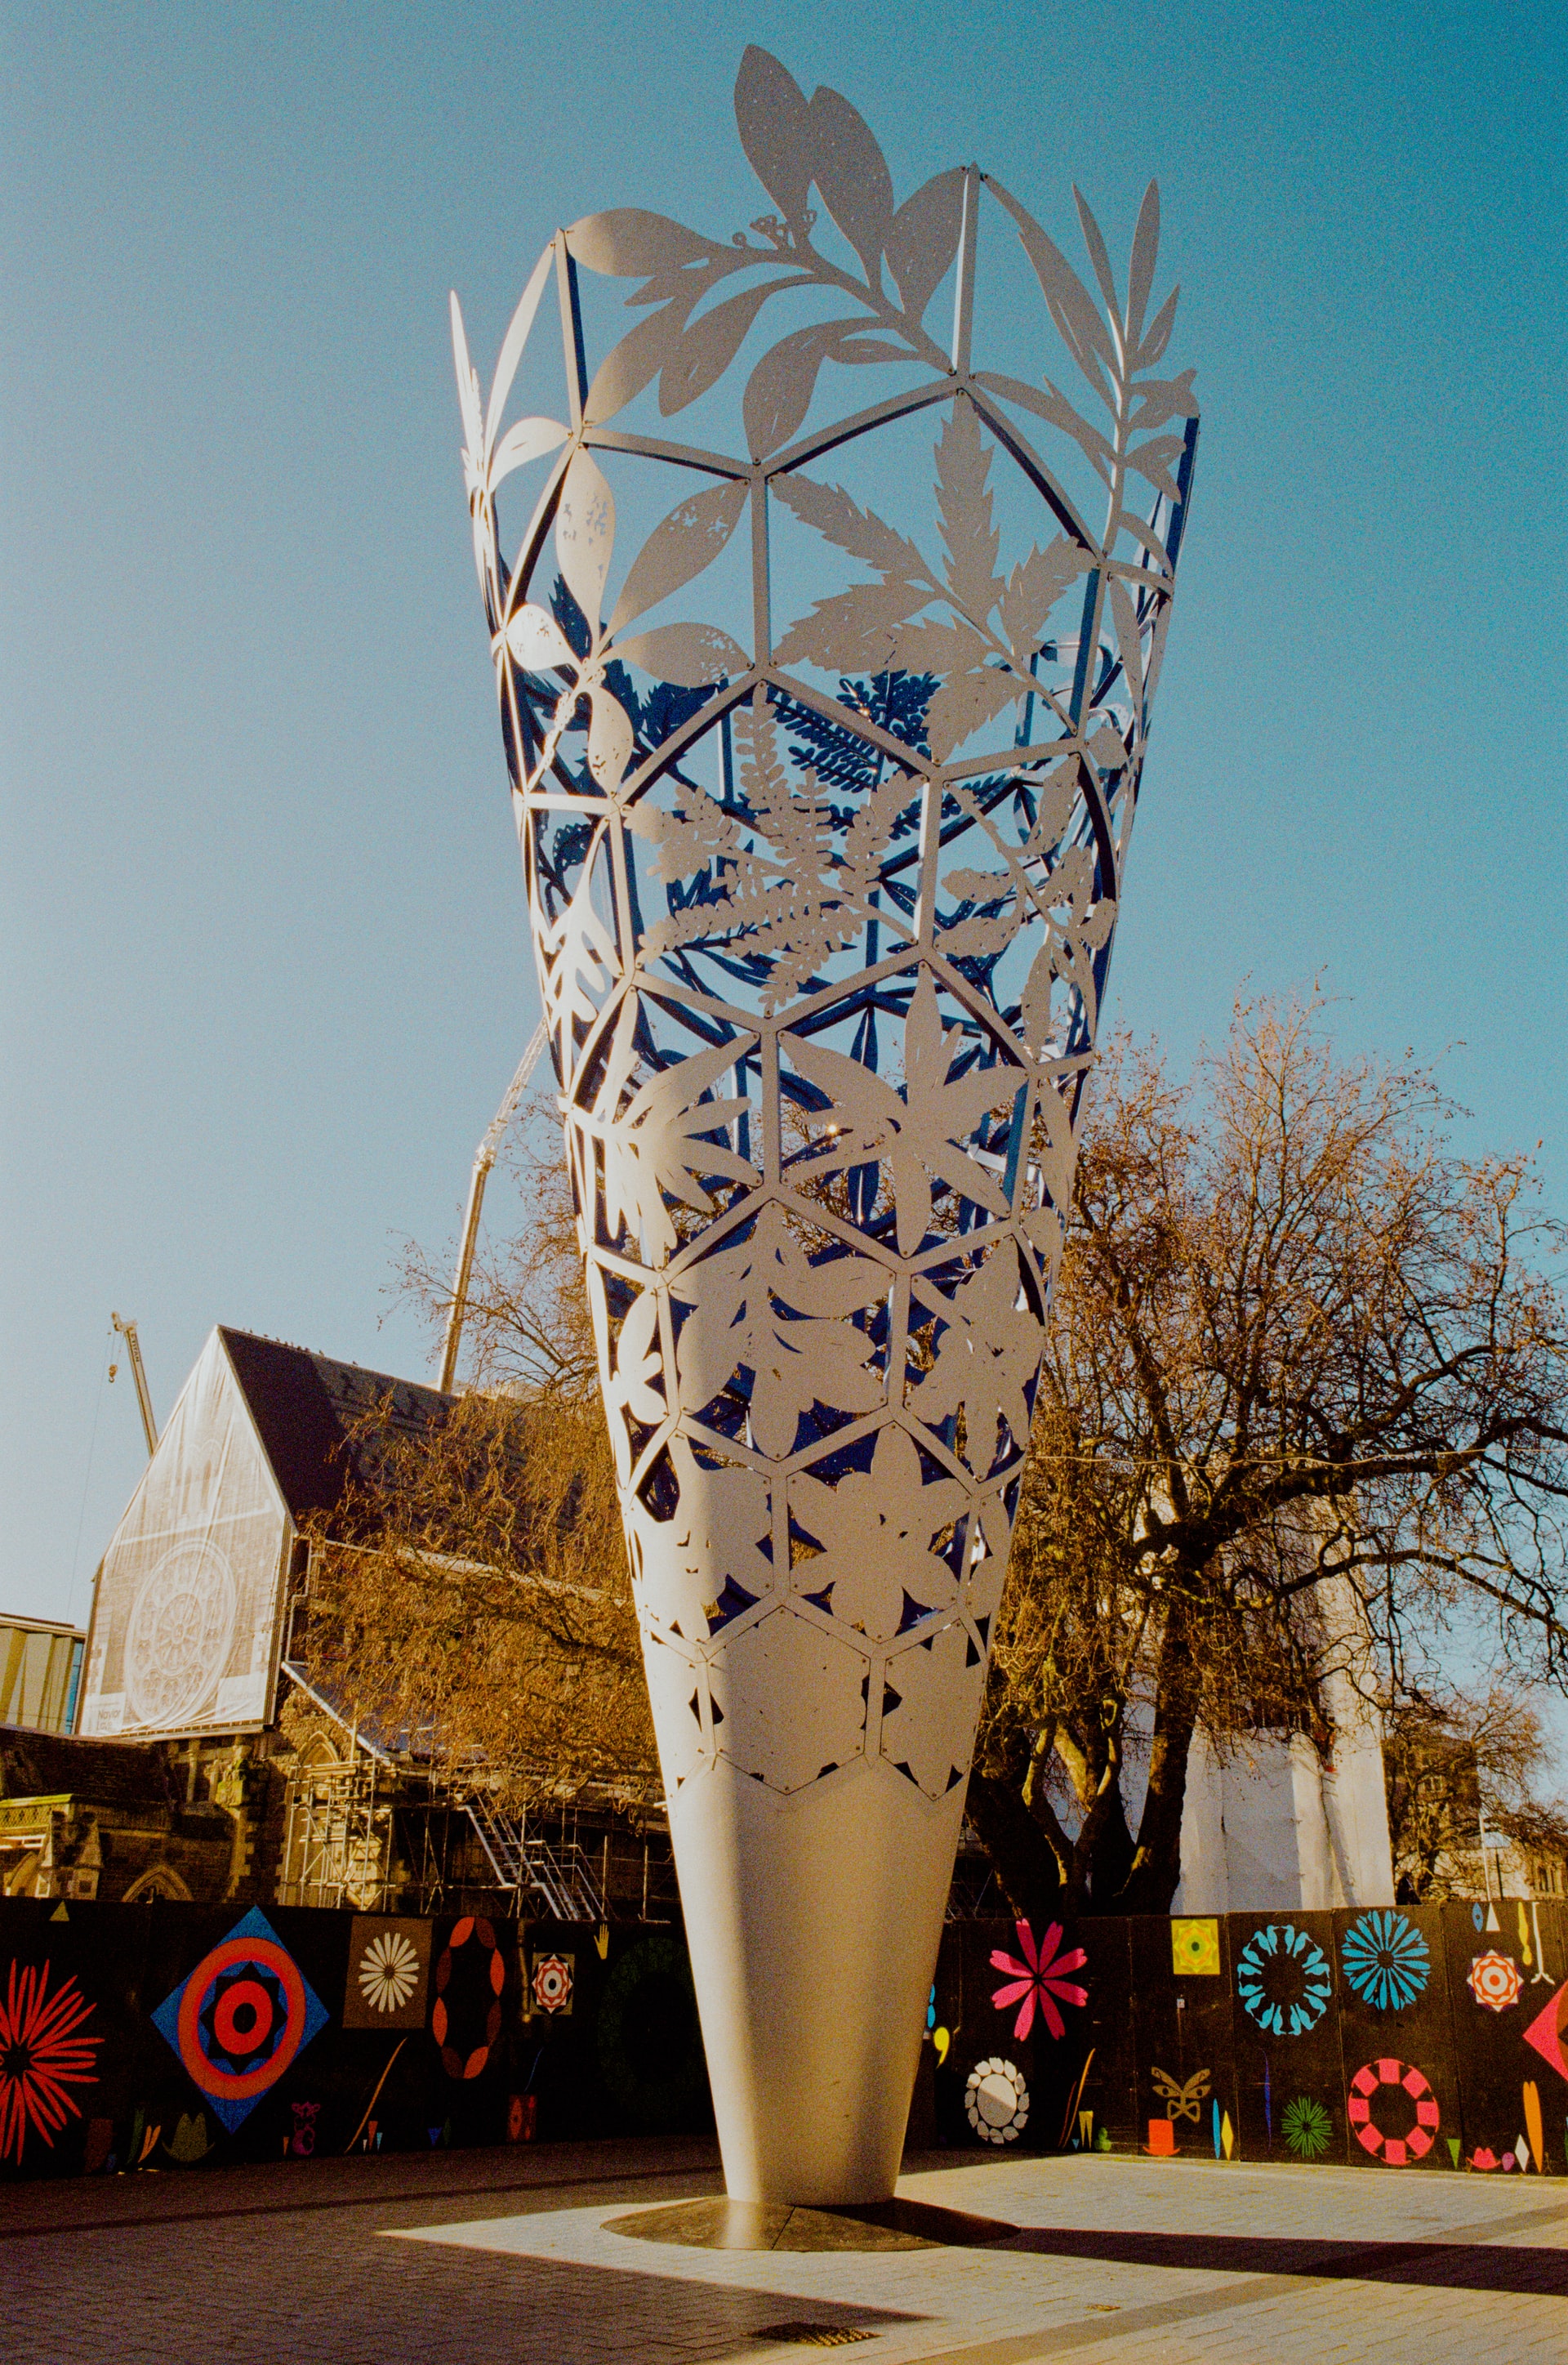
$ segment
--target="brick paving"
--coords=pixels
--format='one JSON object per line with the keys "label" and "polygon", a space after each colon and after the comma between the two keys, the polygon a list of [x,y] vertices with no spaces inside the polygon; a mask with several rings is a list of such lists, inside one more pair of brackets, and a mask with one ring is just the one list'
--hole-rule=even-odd
{"label": "brick paving", "polygon": [[650,2142],[369,2159],[16,2186],[0,2192],[0,2351],[9,2365],[312,2359],[312,2365],[589,2365],[589,2360],[787,2359],[811,2351],[775,2337],[774,2327],[807,2323],[860,2333],[851,2353],[873,2365],[1021,2365],[1054,2359],[1199,2365],[1430,2365],[1480,2352],[1506,2365],[1568,2358],[1568,2180],[1153,2161],[1121,2157],[912,2158],[900,2191],[910,2199],[1008,2220],[1022,2230],[1002,2247],[851,2252],[719,2252],[646,2244],[604,2229],[607,2217],[722,2190],[711,2146]]}

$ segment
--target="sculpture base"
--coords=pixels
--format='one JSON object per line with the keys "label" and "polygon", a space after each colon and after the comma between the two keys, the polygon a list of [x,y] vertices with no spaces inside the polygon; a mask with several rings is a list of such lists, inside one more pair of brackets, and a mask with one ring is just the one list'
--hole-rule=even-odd
{"label": "sculpture base", "polygon": [[773,1793],[722,1760],[689,1777],[670,1802],[670,1824],[726,2183],[732,2202],[767,2209],[805,2207],[837,2212],[888,2203],[896,2184],[964,1800],[962,1785],[933,1802],[890,1767],[863,1763],[790,1798]]}
{"label": "sculpture base", "polygon": [[796,2252],[906,2250],[943,2247],[990,2247],[1008,2242],[1020,2230],[1012,2224],[936,2206],[895,2199],[871,2206],[835,2210],[707,2199],[640,2210],[604,2221],[604,2230],[645,2241],[707,2249]]}

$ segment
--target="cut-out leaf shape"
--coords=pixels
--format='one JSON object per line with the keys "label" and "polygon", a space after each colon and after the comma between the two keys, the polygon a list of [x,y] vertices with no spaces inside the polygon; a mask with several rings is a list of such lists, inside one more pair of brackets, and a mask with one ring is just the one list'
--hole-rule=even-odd
{"label": "cut-out leaf shape", "polygon": [[[1160,219],[1158,182],[1151,180],[1147,186],[1137,222],[1129,272],[1126,327],[1128,345],[1136,353],[1157,267]],[[1136,365],[1145,365],[1139,353]]]}
{"label": "cut-out leaf shape", "polygon": [[771,1202],[761,1212],[750,1239],[719,1250],[672,1283],[673,1294],[692,1303],[676,1348],[682,1405],[699,1413],[743,1366],[754,1374],[748,1412],[753,1440],[760,1452],[779,1458],[793,1451],[800,1421],[816,1401],[857,1416],[877,1408],[884,1395],[881,1376],[867,1367],[877,1351],[869,1335],[847,1318],[886,1296],[889,1277],[870,1258],[836,1256],[813,1265],[789,1228],[782,1206]]}
{"label": "cut-out leaf shape", "polygon": [[1118,358],[1112,336],[1082,282],[1034,218],[1002,185],[987,175],[987,184],[1013,218],[1056,325],[1084,374],[1113,409],[1115,402],[1106,381],[1118,375]]}
{"label": "cut-out leaf shape", "polygon": [[[772,1590],[773,1572],[765,1546],[771,1544],[771,1508],[767,1479],[761,1472],[698,1462],[689,1442],[678,1434],[668,1441],[669,1463],[678,1484],[678,1499],[671,1515],[660,1523],[650,1521],[634,1496],[628,1499],[629,1524],[642,1552],[640,1606],[662,1626],[671,1628],[689,1641],[703,1640],[727,1618],[709,1619],[719,1569],[741,1595],[756,1599]],[[673,1703],[678,1714],[687,1713],[694,1687],[694,1675],[682,1662]],[[650,1664],[650,1687],[655,1680]]]}
{"label": "cut-out leaf shape", "polygon": [[553,246],[546,246],[540,255],[510,321],[498,354],[486,416],[485,451],[487,462],[495,443],[499,424],[549,275],[553,258]]}
{"label": "cut-out leaf shape", "polygon": [[556,550],[562,576],[596,638],[599,628],[602,596],[613,543],[615,510],[610,488],[589,454],[580,448],[573,456],[566,472],[555,521]]}
{"label": "cut-out leaf shape", "polygon": [[956,403],[936,445],[937,497],[943,536],[948,554],[947,579],[957,601],[974,621],[988,615],[1004,588],[995,572],[1001,538],[993,522],[989,477],[991,454],[982,436],[975,411],[968,403]]}
{"label": "cut-out leaf shape", "polygon": [[1162,358],[1173,329],[1180,294],[1180,286],[1172,289],[1134,357],[1134,366],[1140,369],[1153,367]]}
{"label": "cut-out leaf shape", "polygon": [[715,383],[734,358],[760,309],[774,289],[766,284],[730,297],[700,316],[684,330],[660,375],[659,407],[662,416],[670,416],[689,405]]}
{"label": "cut-out leaf shape", "polygon": [[1063,594],[1087,568],[1087,555],[1064,536],[1058,536],[1043,550],[1036,545],[1011,573],[997,607],[1002,633],[1016,651],[1022,652],[1037,644],[1049,615]]}
{"label": "cut-out leaf shape", "polygon": [[622,782],[635,743],[632,722],[614,695],[600,680],[589,687],[590,715],[588,740],[588,762],[590,775],[605,792],[612,792]]}
{"label": "cut-out leaf shape", "polygon": [[880,254],[894,212],[891,177],[880,148],[860,114],[843,95],[824,85],[816,89],[809,105],[812,177],[832,219],[860,258],[872,290],[880,287]]}
{"label": "cut-out leaf shape", "polygon": [[874,919],[885,946],[896,940],[905,925],[896,905],[877,900],[886,852],[918,789],[909,776],[895,769],[865,798],[846,826],[812,771],[788,772],[778,757],[772,709],[752,701],[732,710],[732,727],[744,813],[732,811],[682,783],[680,808],[670,813],[644,801],[630,815],[633,830],[654,844],[655,876],[667,882],[706,872],[705,891],[646,927],[643,945],[654,958],[682,946],[734,947],[767,967],[758,992],[769,1011],[790,998]]}
{"label": "cut-out leaf shape", "polygon": [[665,1418],[668,1409],[662,1393],[662,1370],[658,1328],[658,1300],[655,1293],[648,1289],[636,1299],[624,1318],[616,1342],[612,1401],[623,1406],[635,1420],[653,1426]]}
{"label": "cut-out leaf shape", "polygon": [[788,443],[807,414],[822,363],[840,347],[846,332],[863,325],[856,319],[808,327],[783,339],[762,356],[750,375],[743,399],[743,414],[749,449],[754,458],[766,458]]}
{"label": "cut-out leaf shape", "polygon": [[977,636],[970,636],[976,643],[976,656],[969,668],[943,681],[934,694],[926,716],[926,731],[934,757],[946,761],[977,732],[1015,705],[1025,686],[1010,670],[988,661],[989,652]]}
{"label": "cut-out leaf shape", "polygon": [[1020,1283],[1016,1251],[1004,1244],[949,1295],[925,1285],[920,1302],[946,1325],[937,1341],[935,1364],[909,1396],[917,1417],[935,1425],[964,1407],[968,1459],[980,1474],[986,1475],[995,1457],[999,1423],[1004,1423],[1017,1449],[1026,1445],[1029,1430],[1027,1391],[1040,1362],[1040,1330],[1019,1304]]}
{"label": "cut-out leaf shape", "polygon": [[808,102],[791,75],[777,58],[753,44],[744,53],[734,90],[734,109],[741,144],[756,174],[787,222],[797,223],[805,212],[812,171],[812,139]]}
{"label": "cut-out leaf shape", "polygon": [[904,1026],[904,1092],[855,1059],[803,1037],[786,1037],[790,1062],[831,1097],[831,1130],[801,1161],[799,1171],[812,1177],[871,1160],[886,1164],[895,1200],[898,1248],[902,1256],[914,1253],[931,1226],[934,1180],[940,1180],[999,1217],[1008,1212],[998,1177],[971,1155],[970,1138],[980,1117],[1013,1100],[1021,1083],[1016,1070],[999,1066],[950,1072],[965,1041],[959,1029],[944,1030],[936,992],[929,973],[924,970]]}
{"label": "cut-out leaf shape", "polygon": [[737,1182],[756,1182],[756,1170],[724,1143],[705,1138],[748,1110],[744,1098],[703,1099],[712,1085],[734,1069],[741,1043],[715,1046],[662,1070],[633,1092],[624,1111],[618,1107],[637,1063],[638,997],[629,993],[619,1016],[599,1101],[604,1157],[606,1213],[612,1233],[623,1222],[651,1261],[662,1262],[677,1243],[667,1199],[711,1215],[714,1204],[700,1178],[720,1177]]}
{"label": "cut-out leaf shape", "polygon": [[626,277],[650,275],[709,259],[714,252],[713,244],[666,216],[637,207],[621,207],[582,218],[565,233],[568,249],[577,261],[597,274]]}
{"label": "cut-out leaf shape", "polygon": [[700,688],[747,671],[751,661],[739,644],[720,628],[695,623],[673,623],[650,629],[618,644],[615,654],[622,662],[638,667],[658,679],[678,687]]}
{"label": "cut-out leaf shape", "polygon": [[564,666],[577,667],[578,659],[557,622],[546,610],[526,602],[510,617],[504,633],[505,646],[516,664],[532,672]]}
{"label": "cut-out leaf shape", "polygon": [[1122,314],[1114,275],[1104,240],[1097,222],[1080,189],[1074,185],[1073,195],[1081,230],[1100,290],[1114,322],[1120,324]]}
{"label": "cut-out leaf shape", "polygon": [[931,580],[917,545],[870,512],[862,510],[844,489],[795,474],[783,474],[773,480],[772,489],[799,517],[851,555],[886,572]]}
{"label": "cut-out leaf shape", "polygon": [[674,507],[654,530],[633,563],[607,628],[610,636],[700,574],[724,548],[745,510],[748,489],[744,481],[722,483],[699,492]]}
{"label": "cut-out leaf shape", "polygon": [[562,1072],[568,1080],[575,1049],[574,1027],[592,1026],[617,975],[619,965],[613,938],[593,901],[591,865],[585,864],[584,874],[570,902],[554,924],[541,926],[538,936],[541,974],[552,1026],[562,1047]]}
{"label": "cut-out leaf shape", "polygon": [[[813,663],[834,672],[895,670],[942,676],[924,714],[924,732],[934,757],[944,762],[973,734],[1025,696],[1037,691],[1070,727],[1049,688],[1036,679],[1034,662],[1050,610],[1089,558],[1064,537],[1020,562],[1004,583],[997,571],[999,546],[988,483],[991,455],[972,405],[956,400],[936,446],[938,503],[946,548],[945,576],[937,577],[913,544],[837,488],[783,474],[775,488],[791,509],[840,546],[880,568],[884,582],[830,595],[788,629],[774,652],[778,664]],[[937,619],[920,614],[937,600],[953,612]]]}
{"label": "cut-out leaf shape", "polygon": [[503,436],[492,454],[488,472],[488,488],[492,493],[504,478],[527,462],[554,450],[566,441],[567,430],[562,423],[543,417],[528,417],[515,423]]}
{"label": "cut-out leaf shape", "polygon": [[683,330],[684,314],[678,308],[667,306],[637,323],[608,353],[592,379],[584,406],[584,420],[589,424],[601,424],[613,417],[648,386],[675,352]]}
{"label": "cut-out leaf shape", "polygon": [[788,1480],[791,1517],[823,1549],[796,1570],[797,1586],[830,1597],[833,1616],[877,1641],[890,1640],[903,1622],[906,1597],[927,1610],[949,1605],[957,1590],[951,1569],[931,1548],[932,1538],[965,1508],[964,1491],[954,1479],[925,1481],[917,1447],[903,1429],[890,1425],[879,1431],[869,1472],[850,1472],[831,1486],[803,1472]]}
{"label": "cut-out leaf shape", "polygon": [[959,167],[938,174],[913,193],[895,213],[884,241],[887,262],[907,315],[917,323],[922,319],[935,290],[955,259],[962,227],[965,171]]}

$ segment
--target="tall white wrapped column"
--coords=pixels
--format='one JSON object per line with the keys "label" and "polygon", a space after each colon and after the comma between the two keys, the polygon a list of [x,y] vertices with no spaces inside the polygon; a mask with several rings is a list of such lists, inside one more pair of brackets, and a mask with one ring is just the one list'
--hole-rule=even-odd
{"label": "tall white wrapped column", "polygon": [[[1153,303],[1159,202],[1145,196],[1124,285],[1080,200],[1095,297],[1018,201],[971,166],[939,173],[901,204],[865,122],[831,89],[806,98],[776,60],[748,50],[735,91],[741,142],[776,211],[711,239],[639,208],[590,216],[550,241],[509,330],[487,403],[453,302],[471,515],[681,1889],[729,2188],[736,2200],[829,2203],[885,2198],[898,2165],[1010,1531],[1196,445],[1190,375],[1160,375],[1175,302]],[[1051,375],[1012,375],[1048,321]],[[634,320],[617,341],[602,332],[622,280]],[[975,365],[991,337],[1009,369]]]}

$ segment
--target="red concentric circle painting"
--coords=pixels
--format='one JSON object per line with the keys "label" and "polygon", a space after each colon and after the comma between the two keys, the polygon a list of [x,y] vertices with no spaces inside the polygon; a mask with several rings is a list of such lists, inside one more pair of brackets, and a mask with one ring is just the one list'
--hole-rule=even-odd
{"label": "red concentric circle painting", "polygon": [[329,2015],[263,1914],[253,1909],[196,1966],[151,2016],[218,2117],[232,2131],[285,2073]]}

